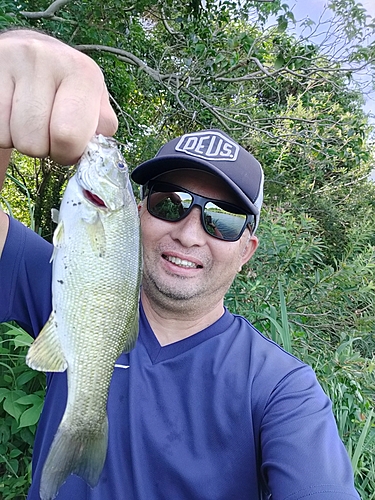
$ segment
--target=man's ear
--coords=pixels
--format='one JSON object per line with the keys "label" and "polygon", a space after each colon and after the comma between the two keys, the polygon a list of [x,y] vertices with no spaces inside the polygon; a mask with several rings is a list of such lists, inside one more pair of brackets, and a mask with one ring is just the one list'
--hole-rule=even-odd
{"label": "man's ear", "polygon": [[250,235],[243,249],[241,257],[241,267],[247,262],[249,261],[255,252],[258,246],[259,242],[258,238],[254,235]]}

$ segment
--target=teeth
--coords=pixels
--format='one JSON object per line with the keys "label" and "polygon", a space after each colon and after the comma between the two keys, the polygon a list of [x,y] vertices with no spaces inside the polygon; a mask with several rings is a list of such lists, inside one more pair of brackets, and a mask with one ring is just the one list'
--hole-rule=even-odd
{"label": "teeth", "polygon": [[167,256],[166,255],[166,260],[175,264],[176,265],[183,267],[195,268],[198,266],[192,262],[178,258],[179,257]]}

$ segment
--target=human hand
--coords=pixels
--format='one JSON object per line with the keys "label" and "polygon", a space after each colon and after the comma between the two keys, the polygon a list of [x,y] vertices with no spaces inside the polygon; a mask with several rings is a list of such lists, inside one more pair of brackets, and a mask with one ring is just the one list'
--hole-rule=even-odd
{"label": "human hand", "polygon": [[44,157],[49,156],[58,163],[67,165],[75,163],[81,155],[91,137],[97,132],[109,137],[116,132],[118,124],[116,116],[109,102],[108,94],[102,73],[97,64],[89,57],[53,38],[37,32],[22,30],[14,30],[0,34],[0,148],[15,148],[22,153],[34,157]]}

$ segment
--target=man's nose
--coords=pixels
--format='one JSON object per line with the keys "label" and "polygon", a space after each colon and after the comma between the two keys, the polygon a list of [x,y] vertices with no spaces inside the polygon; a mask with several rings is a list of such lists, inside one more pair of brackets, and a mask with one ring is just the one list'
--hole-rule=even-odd
{"label": "man's nose", "polygon": [[190,247],[196,245],[200,246],[206,244],[206,236],[208,236],[204,229],[202,225],[201,218],[201,207],[194,206],[191,211],[185,218],[180,221],[173,223],[173,227],[171,231],[171,237],[176,240],[179,240],[182,245],[186,247]]}

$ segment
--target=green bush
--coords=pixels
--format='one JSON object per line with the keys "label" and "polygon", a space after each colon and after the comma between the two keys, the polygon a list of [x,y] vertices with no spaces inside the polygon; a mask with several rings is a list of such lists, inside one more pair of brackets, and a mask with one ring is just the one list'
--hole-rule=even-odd
{"label": "green bush", "polygon": [[43,405],[44,397],[45,375],[30,369],[25,364],[25,357],[28,347],[32,341],[31,337],[20,328],[10,323],[0,324],[0,462],[0,488],[2,500],[19,500],[26,497],[31,477],[31,456],[37,422]]}

